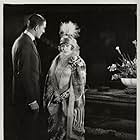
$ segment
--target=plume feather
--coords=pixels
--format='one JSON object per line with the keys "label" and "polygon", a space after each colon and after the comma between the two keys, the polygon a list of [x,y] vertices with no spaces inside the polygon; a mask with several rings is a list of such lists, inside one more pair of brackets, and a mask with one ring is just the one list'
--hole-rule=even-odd
{"label": "plume feather", "polygon": [[60,29],[59,33],[61,37],[65,35],[72,36],[74,38],[80,37],[79,36],[79,34],[80,30],[76,23],[72,23],[71,21],[67,22],[62,23],[61,21]]}

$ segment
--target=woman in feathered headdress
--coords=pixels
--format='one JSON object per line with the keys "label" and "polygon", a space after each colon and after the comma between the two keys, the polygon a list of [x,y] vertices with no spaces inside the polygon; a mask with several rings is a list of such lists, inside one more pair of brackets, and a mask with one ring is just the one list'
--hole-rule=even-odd
{"label": "woman in feathered headdress", "polygon": [[46,77],[46,79],[44,91],[44,95],[43,99],[44,107],[48,110],[49,114],[48,123],[49,124],[48,131],[50,139],[51,140],[73,140],[71,139],[80,140],[84,140],[84,135],[85,131],[84,126],[84,116],[85,94],[86,72],[86,66],[84,61],[79,55],[79,47],[77,43],[76,39],[79,35],[79,31],[80,31],[77,25],[70,21],[66,23],[61,23],[60,28],[60,43],[58,47],[58,48],[60,52],[55,58],[53,61],[49,71]]}

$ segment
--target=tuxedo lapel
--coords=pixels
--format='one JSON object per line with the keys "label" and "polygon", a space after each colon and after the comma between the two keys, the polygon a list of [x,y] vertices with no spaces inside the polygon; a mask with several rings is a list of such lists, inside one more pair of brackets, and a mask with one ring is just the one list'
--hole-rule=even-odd
{"label": "tuxedo lapel", "polygon": [[38,56],[39,56],[39,54],[36,47],[37,45],[38,44],[33,42],[36,42],[37,41],[33,41],[32,40],[33,44],[33,47],[32,45],[33,49]]}
{"label": "tuxedo lapel", "polygon": [[22,35],[26,37],[26,38],[31,44],[31,46],[34,52],[37,56],[39,61],[39,69],[41,73],[41,61],[40,56],[38,52],[36,47],[37,45],[36,41],[34,40],[33,42],[32,40],[27,34],[23,33]]}
{"label": "tuxedo lapel", "polygon": [[41,73],[41,61],[40,56],[38,52],[36,47],[37,45],[37,43],[35,39],[33,42],[33,48],[38,57],[39,61],[39,67]]}
{"label": "tuxedo lapel", "polygon": [[32,48],[37,56],[38,55],[39,55],[36,47],[37,43],[33,43],[35,42],[33,41],[32,40],[27,34],[23,33],[22,32],[22,36],[26,39],[31,43]]}

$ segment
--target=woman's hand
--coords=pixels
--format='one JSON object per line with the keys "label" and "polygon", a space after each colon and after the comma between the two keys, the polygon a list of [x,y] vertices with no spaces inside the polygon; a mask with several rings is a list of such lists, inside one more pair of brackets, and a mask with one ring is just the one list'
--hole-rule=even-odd
{"label": "woman's hand", "polygon": [[61,98],[59,94],[56,92],[54,94],[54,100],[53,101],[58,103],[61,102]]}
{"label": "woman's hand", "polygon": [[54,102],[60,103],[61,102],[61,98],[58,94],[56,97],[55,95]]}

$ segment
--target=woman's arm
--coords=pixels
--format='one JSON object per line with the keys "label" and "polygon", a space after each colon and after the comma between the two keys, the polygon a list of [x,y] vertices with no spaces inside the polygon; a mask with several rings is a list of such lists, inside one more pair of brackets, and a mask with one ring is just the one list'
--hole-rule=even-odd
{"label": "woman's arm", "polygon": [[86,77],[86,65],[84,61],[81,57],[78,56],[77,60],[74,61],[76,61],[75,64],[75,68],[73,69],[72,76],[72,82],[74,90],[75,98],[76,100],[80,99],[80,98],[85,92]]}

